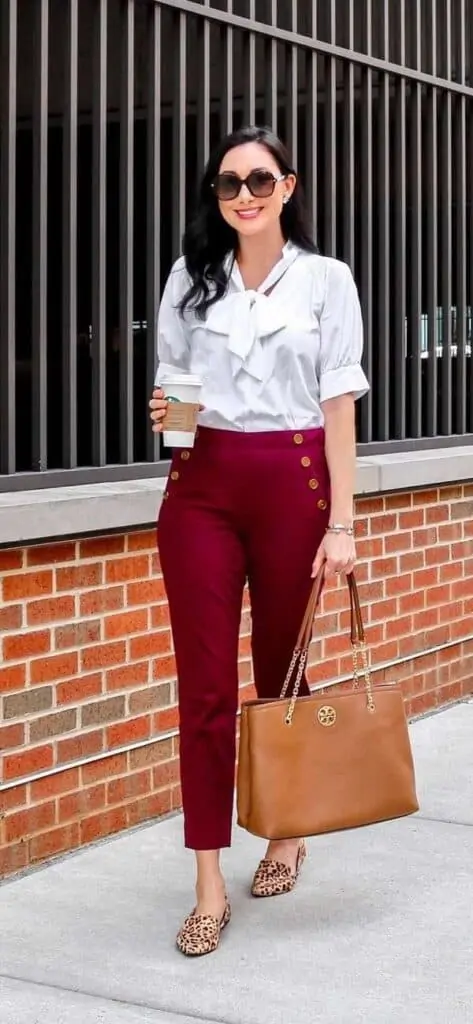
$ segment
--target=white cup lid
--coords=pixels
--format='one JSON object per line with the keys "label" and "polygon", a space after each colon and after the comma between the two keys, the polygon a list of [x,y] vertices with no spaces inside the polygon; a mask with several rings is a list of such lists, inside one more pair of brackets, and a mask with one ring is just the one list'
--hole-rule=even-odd
{"label": "white cup lid", "polygon": [[203,383],[202,378],[196,375],[188,374],[177,374],[173,375],[165,375],[162,379],[160,383],[170,385],[168,384],[176,385],[201,387]]}

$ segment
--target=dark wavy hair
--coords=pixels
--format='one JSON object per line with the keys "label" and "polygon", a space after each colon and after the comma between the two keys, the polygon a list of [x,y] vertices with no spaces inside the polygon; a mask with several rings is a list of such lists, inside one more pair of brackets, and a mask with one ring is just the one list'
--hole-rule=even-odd
{"label": "dark wavy hair", "polygon": [[[208,161],[200,186],[196,213],[185,230],[182,247],[186,267],[192,283],[178,306],[182,315],[187,309],[193,309],[199,318],[204,319],[208,308],[225,294],[228,284],[228,277],[225,271],[224,262],[229,252],[236,251],[238,239],[237,233],[221,216],[216,198],[211,187],[226,153],[238,146],[255,142],[265,147],[275,160],[282,174],[294,174],[289,154],[281,140],[268,128],[251,126],[239,129],[223,138],[213,151]],[[290,200],[283,208],[281,215],[281,227],[285,241],[291,241],[307,252],[314,253],[318,251],[313,240],[305,209],[300,183],[296,178],[296,185]]]}

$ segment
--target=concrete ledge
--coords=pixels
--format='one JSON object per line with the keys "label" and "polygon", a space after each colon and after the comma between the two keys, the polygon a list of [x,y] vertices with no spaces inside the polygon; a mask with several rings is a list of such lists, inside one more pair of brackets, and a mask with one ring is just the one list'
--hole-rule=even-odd
{"label": "concrete ledge", "polygon": [[[75,536],[147,526],[155,522],[166,482],[162,477],[84,485],[0,494],[0,545],[10,545],[61,537]],[[375,455],[358,459],[357,495],[378,494],[473,480],[473,446]]]}

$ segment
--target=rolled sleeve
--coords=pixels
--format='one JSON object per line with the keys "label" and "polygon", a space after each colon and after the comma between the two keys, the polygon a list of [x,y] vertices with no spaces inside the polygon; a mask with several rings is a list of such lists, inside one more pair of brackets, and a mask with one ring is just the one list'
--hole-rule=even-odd
{"label": "rolled sleeve", "polygon": [[159,309],[157,323],[157,350],[158,364],[155,379],[155,385],[159,384],[165,376],[171,373],[189,373],[189,344],[184,322],[178,308],[179,304],[188,286],[187,275],[185,269],[184,262],[181,258],[174,265],[168,278],[163,292]]}
{"label": "rolled sleeve", "polygon": [[363,328],[360,304],[356,285],[349,267],[343,262],[330,259],[327,271],[325,298],[320,321],[321,339],[320,366],[320,402],[351,393],[357,400],[369,390],[369,384],[361,365],[363,346]]}

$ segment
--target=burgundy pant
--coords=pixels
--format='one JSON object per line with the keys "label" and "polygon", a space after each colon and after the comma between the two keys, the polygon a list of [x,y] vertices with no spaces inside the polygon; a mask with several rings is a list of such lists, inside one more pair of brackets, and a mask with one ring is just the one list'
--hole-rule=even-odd
{"label": "burgundy pant", "polygon": [[169,606],[177,663],[179,691],[181,772],[186,846],[199,850],[230,846],[234,783],[236,716],[238,701],[238,647],[243,589],[247,579],[251,601],[254,678],[259,697],[279,697],[310,590],[312,562],[327,525],[329,513],[329,478],[324,452],[324,433],[322,428],[299,432],[243,433],[200,428],[193,451],[176,451],[158,522],[159,550]]}

